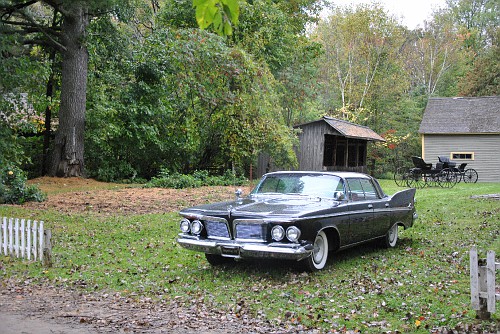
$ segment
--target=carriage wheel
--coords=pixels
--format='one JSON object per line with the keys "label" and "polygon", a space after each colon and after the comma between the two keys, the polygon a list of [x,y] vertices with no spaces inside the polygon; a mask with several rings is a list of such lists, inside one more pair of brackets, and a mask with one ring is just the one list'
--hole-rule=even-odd
{"label": "carriage wheel", "polygon": [[442,170],[439,174],[439,185],[444,188],[451,188],[455,186],[457,182],[457,176],[451,169],[447,168]]}
{"label": "carriage wheel", "polygon": [[414,170],[410,170],[406,175],[406,186],[411,188],[412,187],[413,187],[414,180],[414,176],[415,172]]}
{"label": "carriage wheel", "polygon": [[430,174],[424,174],[423,177],[423,183],[422,187],[431,187],[433,185],[432,180],[432,175]]}
{"label": "carriage wheel", "polygon": [[457,177],[457,183],[460,183],[461,182],[463,177],[463,173],[459,168],[455,167],[453,167],[452,170],[456,175]]}
{"label": "carriage wheel", "polygon": [[424,175],[422,174],[420,170],[413,170],[411,171],[410,171],[407,183],[408,187],[421,188],[425,187],[426,183],[424,179]]}
{"label": "carriage wheel", "polygon": [[429,187],[435,187],[439,185],[439,173],[433,173],[427,177],[426,181]]}
{"label": "carriage wheel", "polygon": [[404,187],[408,185],[409,171],[408,173],[409,168],[403,167],[399,167],[396,171],[394,175],[394,180],[397,186],[402,187]]}
{"label": "carriage wheel", "polygon": [[469,183],[476,183],[478,179],[478,174],[476,170],[472,169],[466,169],[463,174],[463,178],[464,182]]}

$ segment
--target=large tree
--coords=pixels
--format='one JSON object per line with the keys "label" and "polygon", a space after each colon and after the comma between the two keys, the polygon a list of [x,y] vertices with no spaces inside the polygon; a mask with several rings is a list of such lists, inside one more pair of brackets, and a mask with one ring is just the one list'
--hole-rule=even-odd
{"label": "large tree", "polygon": [[463,66],[462,72],[465,72],[458,81],[459,95],[472,96],[498,95],[500,78],[499,67],[499,60],[500,54],[498,42],[500,38],[500,18],[498,14],[500,7],[499,1],[493,0],[448,0],[449,13],[454,24],[457,27],[464,51],[467,58],[466,66]]}
{"label": "large tree", "polygon": [[[237,26],[232,30],[232,34],[227,40],[228,45],[236,45],[252,55],[254,59],[267,65],[278,82],[284,116],[288,125],[293,125],[317,117],[311,110],[318,110],[309,106],[315,91],[313,78],[317,69],[313,61],[321,51],[321,46],[310,39],[306,35],[306,28],[317,21],[323,0],[302,0],[298,1],[278,0],[273,1],[261,0],[240,2],[240,13]],[[165,2],[164,9],[160,14],[159,24],[177,28],[193,28],[197,25],[194,17],[195,10],[191,4],[191,0],[170,0]],[[213,27],[207,29],[215,31]]]}
{"label": "large tree", "polygon": [[15,36],[18,42],[27,46],[39,45],[59,53],[62,60],[60,106],[58,113],[58,123],[52,155],[49,164],[49,175],[78,176],[83,174],[84,160],[84,130],[86,103],[87,69],[88,57],[85,41],[86,37],[86,31],[91,15],[91,9],[97,13],[110,5],[97,1],[82,1],[60,0],[28,1],[13,0],[0,2],[0,8],[2,32]]}
{"label": "large tree", "polygon": [[455,68],[461,64],[463,60],[463,54],[460,50],[460,37],[457,30],[446,11],[435,12],[432,20],[424,23],[424,28],[415,30],[408,33],[405,43],[402,48],[402,53],[405,64],[405,68],[410,76],[412,84],[410,88],[421,90],[429,97],[437,94],[439,86],[452,71]]}
{"label": "large tree", "polygon": [[[15,36],[17,43],[28,46],[39,45],[59,53],[62,59],[60,105],[58,112],[58,124],[48,169],[48,175],[69,176],[82,176],[84,172],[84,141],[87,85],[88,55],[86,42],[87,38],[87,28],[92,18],[115,12],[115,18],[119,18],[129,11],[130,5],[134,0],[127,1],[81,0],[1,0],[0,5],[0,28],[3,34]],[[238,11],[237,0],[218,0],[212,1],[196,0],[198,22],[204,26],[212,24],[222,33],[230,33],[231,27],[230,20],[237,20]],[[158,5],[158,1],[153,1],[149,4],[154,7]],[[50,131],[49,127],[46,132]]]}
{"label": "large tree", "polygon": [[491,46],[495,38],[495,30],[497,30],[500,24],[500,17],[498,14],[500,10],[500,4],[498,0],[446,0],[448,8],[455,25],[457,26],[462,36],[463,43],[465,47],[472,49],[475,53],[480,54]]}
{"label": "large tree", "polygon": [[465,77],[461,79],[458,85],[460,91],[460,95],[465,96],[492,96],[500,94],[500,47],[498,42],[500,39],[500,28],[497,28],[496,35],[496,39],[493,39],[492,45],[481,53],[474,61],[473,68],[467,73]]}
{"label": "large tree", "polygon": [[323,46],[325,51],[320,61],[320,79],[323,84],[322,98],[325,110],[330,110],[336,107],[342,110],[342,117],[350,118],[348,110],[363,108],[376,96],[380,98],[381,92],[390,87],[392,91],[396,91],[405,83],[395,65],[401,41],[401,34],[395,18],[390,17],[383,9],[377,5],[366,6],[362,5],[355,8],[337,8],[330,17],[320,23],[315,31],[315,37]]}

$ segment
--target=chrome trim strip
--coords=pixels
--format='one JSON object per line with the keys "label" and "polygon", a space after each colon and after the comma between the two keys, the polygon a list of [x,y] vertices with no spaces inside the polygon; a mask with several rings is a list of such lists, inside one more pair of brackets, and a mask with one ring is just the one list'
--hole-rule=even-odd
{"label": "chrome trim strip", "polygon": [[235,256],[231,255],[227,257],[242,258],[278,258],[292,260],[301,260],[307,258],[311,254],[313,247],[309,244],[304,245],[280,243],[259,244],[255,243],[242,243],[235,241],[222,242],[210,240],[202,240],[198,238],[192,238],[183,234],[179,234],[177,241],[182,247],[193,250],[213,254],[222,255],[222,247],[235,248],[239,248],[239,255]]}

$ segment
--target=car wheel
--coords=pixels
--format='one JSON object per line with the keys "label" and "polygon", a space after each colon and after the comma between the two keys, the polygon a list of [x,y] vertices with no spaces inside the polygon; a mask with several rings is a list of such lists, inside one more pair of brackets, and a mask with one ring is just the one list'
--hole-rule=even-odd
{"label": "car wheel", "polygon": [[302,261],[303,268],[308,271],[316,271],[320,270],[324,268],[327,261],[328,255],[328,239],[326,235],[323,231],[320,231],[316,237],[313,246],[313,250],[310,256]]}
{"label": "car wheel", "polygon": [[392,248],[396,246],[398,239],[398,225],[396,224],[394,224],[388,231],[385,237],[384,238],[384,246],[387,248]]}
{"label": "car wheel", "polygon": [[213,266],[218,266],[232,262],[233,260],[232,258],[224,257],[220,255],[212,254],[205,253],[205,256],[208,262]]}

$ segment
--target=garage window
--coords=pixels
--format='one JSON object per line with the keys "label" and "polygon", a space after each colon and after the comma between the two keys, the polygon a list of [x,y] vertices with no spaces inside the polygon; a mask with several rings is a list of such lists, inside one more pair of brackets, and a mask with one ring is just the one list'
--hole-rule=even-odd
{"label": "garage window", "polygon": [[474,152],[451,152],[450,157],[453,160],[474,160]]}

